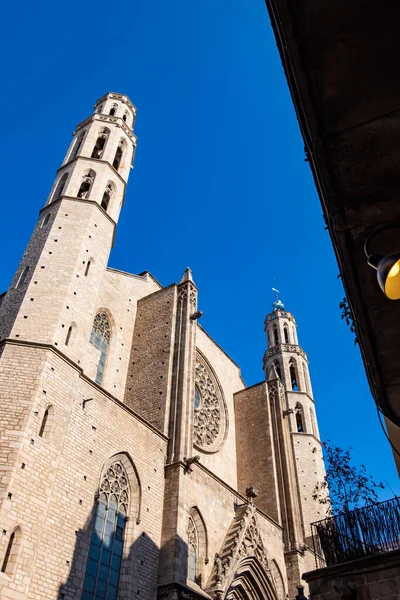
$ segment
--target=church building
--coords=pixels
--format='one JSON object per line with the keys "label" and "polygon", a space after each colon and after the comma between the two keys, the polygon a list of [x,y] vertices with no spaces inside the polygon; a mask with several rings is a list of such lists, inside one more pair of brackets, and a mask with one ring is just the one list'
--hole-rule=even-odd
{"label": "church building", "polygon": [[108,93],[95,103],[94,113],[78,125],[10,287],[0,298],[0,569],[0,596],[2,600],[259,600],[283,600],[295,597],[303,572],[315,568],[310,523],[324,518],[324,509],[313,497],[314,488],[325,474],[307,358],[298,341],[296,321],[277,296],[265,321],[264,381],[246,388],[238,366],[200,325],[199,292],[189,268],[179,281],[163,288],[149,272],[130,274],[107,266],[136,148],[134,129],[136,109],[126,95]]}

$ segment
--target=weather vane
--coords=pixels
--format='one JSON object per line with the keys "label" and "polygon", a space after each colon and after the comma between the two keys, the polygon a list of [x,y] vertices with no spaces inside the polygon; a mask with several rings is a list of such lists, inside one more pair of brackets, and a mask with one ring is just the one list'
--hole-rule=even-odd
{"label": "weather vane", "polygon": [[284,305],[282,301],[280,300],[279,295],[279,290],[275,288],[271,288],[274,293],[275,300],[272,302],[272,307],[274,311],[278,310],[282,310],[284,309]]}

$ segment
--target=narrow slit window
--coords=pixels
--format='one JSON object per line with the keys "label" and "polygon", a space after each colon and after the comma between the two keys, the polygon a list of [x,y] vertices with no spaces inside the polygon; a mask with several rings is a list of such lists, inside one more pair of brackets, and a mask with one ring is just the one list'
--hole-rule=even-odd
{"label": "narrow slit window", "polygon": [[90,259],[87,263],[84,275],[87,277],[90,269],[91,263]]}
{"label": "narrow slit window", "polygon": [[17,283],[16,288],[22,287],[26,280],[29,272],[30,267],[28,266],[26,267],[25,267],[21,274]]}
{"label": "narrow slit window", "polygon": [[15,569],[22,535],[22,530],[18,525],[11,534],[6,550],[1,568],[1,572],[9,575],[13,574]]}
{"label": "narrow slit window", "polygon": [[39,432],[39,437],[44,438],[45,438],[49,435],[51,428],[53,420],[54,414],[54,410],[53,406],[48,406],[45,411]]}
{"label": "narrow slit window", "polygon": [[68,346],[70,342],[71,338],[72,331],[72,327],[71,325],[68,329],[67,336],[66,335],[65,345]]}

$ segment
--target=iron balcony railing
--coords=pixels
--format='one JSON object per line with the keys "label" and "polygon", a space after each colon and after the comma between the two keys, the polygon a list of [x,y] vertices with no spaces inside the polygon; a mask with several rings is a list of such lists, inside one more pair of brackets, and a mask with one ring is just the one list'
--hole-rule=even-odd
{"label": "iron balcony railing", "polygon": [[313,543],[316,560],[316,568],[320,568],[394,550],[400,549],[400,499],[396,497],[391,500],[369,505],[365,507],[337,515],[311,524]]}

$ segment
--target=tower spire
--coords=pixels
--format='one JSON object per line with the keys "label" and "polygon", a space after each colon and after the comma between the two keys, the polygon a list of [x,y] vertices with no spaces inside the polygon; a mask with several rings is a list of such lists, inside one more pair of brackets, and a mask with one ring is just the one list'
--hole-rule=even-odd
{"label": "tower spire", "polygon": [[282,301],[279,296],[280,293],[278,289],[274,288],[272,288],[272,290],[274,294],[274,300],[272,303],[272,305],[273,311],[282,310],[284,309],[284,305]]}

